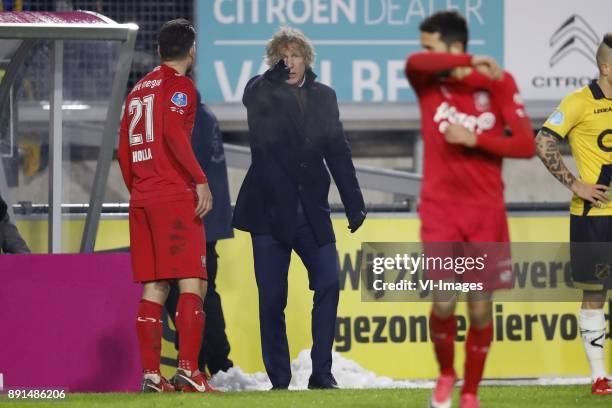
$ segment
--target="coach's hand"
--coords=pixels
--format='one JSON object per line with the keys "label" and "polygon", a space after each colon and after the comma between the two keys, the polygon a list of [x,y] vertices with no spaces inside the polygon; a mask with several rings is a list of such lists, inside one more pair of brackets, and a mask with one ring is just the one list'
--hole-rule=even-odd
{"label": "coach's hand", "polygon": [[355,215],[349,219],[349,224],[348,229],[349,229],[351,233],[355,233],[361,226],[363,223],[365,219],[367,214],[366,211],[360,211],[360,213],[356,215]]}
{"label": "coach's hand", "polygon": [[492,57],[486,56],[477,56],[472,56],[471,64],[478,72],[488,77],[493,80],[499,80],[503,78],[504,74],[503,70],[496,61]]}
{"label": "coach's hand", "polygon": [[290,70],[285,63],[284,59],[280,59],[274,66],[267,70],[264,74],[265,77],[272,82],[283,83],[290,78],[289,77]]}
{"label": "coach's hand", "polygon": [[572,183],[571,188],[572,192],[582,199],[590,202],[596,206],[601,208],[605,208],[609,202],[609,198],[608,194],[610,190],[608,186],[597,184],[592,184],[584,182],[577,179]]}
{"label": "coach's hand", "polygon": [[196,192],[198,197],[198,201],[195,212],[196,216],[200,218],[204,216],[212,210],[212,206],[213,204],[212,199],[212,195],[208,183],[204,184],[196,184]]}
{"label": "coach's hand", "polygon": [[476,146],[477,138],[475,134],[463,126],[455,124],[449,124],[445,132],[445,139],[447,143],[452,144],[456,144],[465,146],[470,148]]}

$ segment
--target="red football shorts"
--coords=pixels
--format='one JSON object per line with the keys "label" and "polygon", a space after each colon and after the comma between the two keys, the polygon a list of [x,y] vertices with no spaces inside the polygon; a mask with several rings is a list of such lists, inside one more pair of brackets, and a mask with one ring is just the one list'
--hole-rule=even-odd
{"label": "red football shorts", "polygon": [[464,270],[461,274],[447,269],[431,268],[427,271],[427,278],[435,280],[441,279],[462,282],[482,282],[486,291],[512,287],[512,265],[509,241],[509,234],[506,214],[504,207],[496,208],[482,207],[457,203],[436,202],[426,201],[419,206],[419,213],[421,221],[421,237],[426,257],[461,257],[465,259],[472,258],[484,257],[482,269]]}
{"label": "red football shorts", "polygon": [[190,200],[184,200],[151,204],[141,207],[129,207],[129,217],[131,256],[134,281],[141,282],[187,278],[196,278],[207,279],[205,234],[202,220],[195,216],[196,201]]}

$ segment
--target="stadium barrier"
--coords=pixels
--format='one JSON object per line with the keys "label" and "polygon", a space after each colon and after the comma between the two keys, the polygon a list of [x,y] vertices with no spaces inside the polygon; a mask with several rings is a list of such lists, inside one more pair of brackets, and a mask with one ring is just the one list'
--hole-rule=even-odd
{"label": "stadium barrier", "polygon": [[129,254],[115,254],[15,255],[0,255],[0,273],[2,280],[0,287],[0,320],[1,324],[0,367],[6,389],[62,389],[68,392],[112,392],[138,390],[141,378],[141,370],[135,326],[135,317],[142,288],[131,281],[131,271]]}
{"label": "stadium barrier", "polygon": [[[427,327],[430,304],[423,302],[362,302],[359,275],[361,242],[418,242],[419,223],[417,218],[399,214],[374,214],[355,235],[346,230],[346,219],[339,217],[334,218],[341,272],[340,279],[341,293],[334,350],[377,374],[399,379],[435,378],[437,371]],[[560,376],[588,376],[589,370],[582,348],[576,315],[580,304],[575,302],[496,302],[494,309],[495,339],[485,371],[486,378],[514,378]],[[233,361],[246,372],[263,371],[259,334],[258,301],[253,269],[251,245],[249,235],[238,231],[234,239],[218,242],[219,272],[217,287],[222,297]],[[294,255],[289,273],[289,298],[286,312],[287,328],[292,358],[311,346],[310,319],[312,292],[308,290],[307,274],[298,257]],[[510,230],[513,242],[567,242],[569,237],[568,216],[560,215],[510,216]],[[127,220],[114,219],[101,222],[96,250],[106,250],[129,245]],[[164,374],[170,376],[175,372],[172,362],[176,355],[173,343],[173,328],[171,324],[165,328],[163,348]],[[45,221],[20,221],[19,226],[27,241],[45,249],[45,233],[39,243],[31,239],[46,228]],[[467,326],[464,304],[460,304],[456,368],[462,374],[463,348]],[[106,276],[107,284],[130,285],[130,274],[113,273]],[[82,229],[82,221],[72,220],[66,231]],[[612,370],[612,357],[607,347],[607,368]],[[131,322],[126,335],[116,331],[116,336],[133,336]],[[612,304],[608,303],[605,310],[609,320],[612,310]],[[64,247],[79,248],[77,240]],[[99,293],[100,299],[106,299],[109,294]],[[121,299],[127,304],[138,299]],[[138,297],[137,290],[129,296]]]}

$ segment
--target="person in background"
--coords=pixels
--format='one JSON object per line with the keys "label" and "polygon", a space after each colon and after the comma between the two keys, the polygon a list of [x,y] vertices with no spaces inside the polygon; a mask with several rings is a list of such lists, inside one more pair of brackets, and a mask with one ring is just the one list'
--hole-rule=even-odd
{"label": "person in background", "polygon": [[[426,18],[420,25],[420,40],[424,51],[409,55],[406,65],[406,75],[418,98],[421,114],[422,132],[425,149],[423,178],[419,207],[421,226],[421,239],[425,247],[435,248],[437,243],[501,243],[497,262],[490,262],[480,277],[487,282],[487,291],[468,293],[468,311],[470,326],[465,344],[466,354],[464,377],[460,400],[460,408],[476,408],[480,406],[477,393],[493,335],[491,291],[510,286],[510,255],[504,253],[510,238],[506,218],[501,168],[504,157],[529,158],[535,154],[534,134],[512,74],[502,70],[491,57],[467,54],[468,30],[465,18],[455,11],[440,11]],[[445,295],[435,293],[429,322],[431,337],[440,372],[430,403],[431,408],[450,408],[453,388],[457,378],[454,366],[454,353],[457,324],[455,314],[457,298],[445,299]],[[428,270],[429,279],[455,280],[457,274]],[[513,136],[505,137],[505,126],[510,128]],[[461,214],[453,218],[448,214]]]}
{"label": "person in background", "polygon": [[262,352],[265,367],[274,389],[287,389],[291,380],[290,358],[284,312],[287,302],[289,262],[294,249],[308,270],[309,288],[314,291],[312,314],[312,370],[308,388],[338,388],[331,371],[332,353],[339,296],[339,264],[328,200],[330,181],[329,170],[339,191],[351,232],[355,232],[362,224],[367,214],[352,159],[350,147],[339,118],[338,103],[333,89],[315,80],[316,76],[311,68],[314,61],[314,50],[311,43],[300,30],[283,26],[267,44],[267,62],[270,68],[264,74],[253,77],[246,86],[243,101],[247,111],[252,162],[242,185],[236,202],[233,223],[236,228],[251,233],[255,274],[259,295],[259,312]]}
{"label": "person in background", "polygon": [[[583,290],[583,299],[578,318],[584,348],[591,370],[591,393],[597,395],[612,395],[612,379],[606,374],[604,347],[610,342],[606,340],[606,320],[604,306],[608,290],[612,289],[612,281],[609,270],[612,259],[607,243],[612,242],[612,204],[609,197],[612,178],[612,149],[610,136],[612,127],[612,33],[607,33],[598,48],[595,59],[599,69],[599,77],[587,85],[567,95],[544,124],[536,138],[538,155],[550,173],[569,190],[573,192],[570,210],[570,248],[573,284]],[[559,150],[560,140],[567,137],[579,172],[577,177],[566,167]]]}
{"label": "person in background", "polygon": [[[203,308],[203,300],[207,289],[206,252],[202,217],[212,209],[212,198],[207,179],[196,159],[190,144],[196,109],[196,92],[192,80],[186,76],[195,61],[195,30],[189,20],[177,19],[165,23],[158,33],[158,51],[163,63],[138,82],[127,96],[120,132],[118,156],[123,177],[130,194],[129,222],[130,226],[130,249],[134,280],[144,285],[136,322],[143,371],[142,392],[172,392],[176,390],[192,392],[212,392],[206,377],[198,368],[198,356],[205,324]],[[180,293],[177,309],[177,329],[181,333],[177,371],[172,385],[160,373],[162,325],[162,312],[173,280],[177,281]]]}
{"label": "person in background", "polygon": [[31,252],[28,246],[21,236],[17,228],[10,220],[8,213],[8,204],[0,197],[0,253],[7,254],[26,254]]}
{"label": "person in background", "polygon": [[[206,367],[212,376],[220,371],[227,371],[234,363],[229,359],[230,345],[225,330],[225,321],[220,296],[216,289],[216,280],[218,265],[218,257],[216,246],[218,240],[233,238],[233,229],[231,224],[232,214],[227,169],[224,153],[222,136],[217,119],[209,107],[202,103],[200,93],[197,92],[196,116],[192,136],[192,147],[197,160],[207,176],[210,189],[214,197],[214,206],[204,219],[206,235],[206,264],[208,275],[208,287],[204,301],[205,327],[198,362],[200,371],[204,372]],[[178,286],[172,284],[165,306],[173,322],[179,295]],[[178,345],[178,335],[174,344]]]}

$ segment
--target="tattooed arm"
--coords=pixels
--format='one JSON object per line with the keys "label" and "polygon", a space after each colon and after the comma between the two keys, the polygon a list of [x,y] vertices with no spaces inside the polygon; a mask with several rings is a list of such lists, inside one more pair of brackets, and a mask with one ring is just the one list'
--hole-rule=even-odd
{"label": "tattooed arm", "polygon": [[608,200],[607,194],[608,190],[608,186],[586,183],[576,178],[566,166],[559,150],[559,139],[544,128],[539,131],[536,137],[537,154],[552,175],[564,185],[579,197],[594,204],[599,206],[607,204]]}
{"label": "tattooed arm", "polygon": [[559,148],[559,139],[550,133],[545,129],[541,129],[536,138],[537,154],[552,175],[566,187],[571,190],[576,178],[566,166],[563,161]]}

